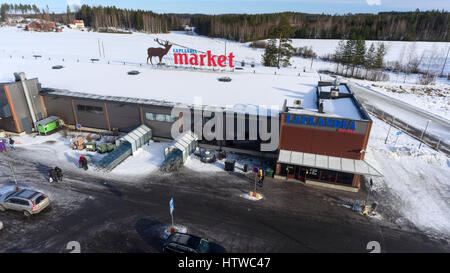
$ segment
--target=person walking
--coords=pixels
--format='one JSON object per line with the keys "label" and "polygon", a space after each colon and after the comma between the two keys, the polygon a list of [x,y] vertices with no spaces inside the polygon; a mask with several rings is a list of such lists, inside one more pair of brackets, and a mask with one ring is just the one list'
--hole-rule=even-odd
{"label": "person walking", "polygon": [[15,140],[10,137],[9,140],[9,142],[11,149],[16,150],[15,145]]}
{"label": "person walking", "polygon": [[259,180],[258,183],[258,185],[261,187],[263,187],[264,173],[264,172],[261,168],[258,175]]}
{"label": "person walking", "polygon": [[81,155],[79,158],[78,162],[79,164],[79,168],[82,168],[82,166],[84,155]]}
{"label": "person walking", "polygon": [[88,169],[88,165],[87,160],[84,155],[81,155],[79,159],[80,169],[81,167],[85,169],[83,170],[87,170]]}
{"label": "person walking", "polygon": [[6,152],[7,152],[5,142],[3,139],[0,143],[1,152],[5,151]]}
{"label": "person walking", "polygon": [[49,171],[50,183],[53,182],[58,182],[58,180],[55,169],[51,168]]}
{"label": "person walking", "polygon": [[59,167],[55,167],[56,176],[59,181],[62,181],[63,176],[62,171]]}

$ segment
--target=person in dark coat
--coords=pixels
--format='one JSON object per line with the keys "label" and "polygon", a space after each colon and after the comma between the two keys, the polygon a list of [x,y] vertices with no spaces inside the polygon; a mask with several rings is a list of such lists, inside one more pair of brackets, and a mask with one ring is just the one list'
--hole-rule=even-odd
{"label": "person in dark coat", "polygon": [[263,183],[265,175],[264,176],[264,171],[262,169],[259,171],[258,178],[258,185],[261,187],[263,187]]}
{"label": "person in dark coat", "polygon": [[88,163],[86,158],[84,156],[83,158],[83,162],[82,163],[84,170],[87,170],[88,168]]}
{"label": "person in dark coat", "polygon": [[9,141],[10,147],[14,150],[16,150],[15,145],[15,140],[13,140],[10,136]]}
{"label": "person in dark coat", "polygon": [[59,181],[62,181],[63,176],[62,171],[59,167],[55,167],[55,169],[56,175]]}
{"label": "person in dark coat", "polygon": [[55,169],[51,168],[49,172],[49,175],[51,179],[55,182],[58,182],[58,179]]}

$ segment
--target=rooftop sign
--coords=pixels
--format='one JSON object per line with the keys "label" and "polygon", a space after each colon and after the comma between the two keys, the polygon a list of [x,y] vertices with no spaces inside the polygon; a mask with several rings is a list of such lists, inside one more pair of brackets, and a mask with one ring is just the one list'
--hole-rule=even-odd
{"label": "rooftop sign", "polygon": [[345,120],[323,117],[301,116],[293,116],[290,114],[286,114],[286,123],[291,123],[303,125],[307,125],[321,127],[325,127],[337,129],[338,131],[349,132],[354,132],[356,128],[355,127],[355,121],[349,120]]}
{"label": "rooftop sign", "polygon": [[234,56],[233,53],[229,53],[228,56],[224,55],[213,55],[209,49],[205,54],[198,54],[197,50],[193,49],[173,49],[174,60],[174,64],[185,65],[201,66],[224,67],[229,66],[230,68],[234,68],[233,61]]}

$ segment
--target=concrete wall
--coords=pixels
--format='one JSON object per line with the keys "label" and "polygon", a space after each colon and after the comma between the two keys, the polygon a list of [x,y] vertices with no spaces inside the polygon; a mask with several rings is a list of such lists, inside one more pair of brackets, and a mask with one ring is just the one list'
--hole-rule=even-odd
{"label": "concrete wall", "polygon": [[46,96],[42,96],[49,116],[52,115],[60,117],[66,124],[76,125],[74,124],[76,123],[72,105],[72,101],[70,98],[64,97],[53,96],[49,95],[44,95]]}
{"label": "concrete wall", "polygon": [[[0,101],[8,103],[12,111],[12,117],[6,118],[0,120],[0,129],[19,133],[24,131],[27,132],[31,132],[33,128],[32,119],[27,103],[22,84],[21,82],[11,82],[3,85],[0,92]],[[41,101],[39,91],[41,90],[37,79],[28,79],[25,83],[30,93],[30,98],[37,120],[47,117],[45,109]],[[9,99],[6,94],[9,90]]]}

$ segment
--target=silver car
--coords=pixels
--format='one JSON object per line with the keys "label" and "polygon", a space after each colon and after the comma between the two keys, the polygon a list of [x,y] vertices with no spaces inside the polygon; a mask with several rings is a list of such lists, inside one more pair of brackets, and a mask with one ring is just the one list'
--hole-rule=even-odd
{"label": "silver car", "polygon": [[50,199],[45,194],[29,189],[22,189],[17,191],[10,191],[0,196],[0,211],[4,211],[7,209],[19,211],[23,212],[25,216],[29,216],[33,214],[37,214],[47,207],[50,203]]}

